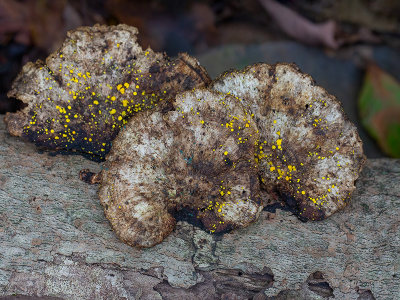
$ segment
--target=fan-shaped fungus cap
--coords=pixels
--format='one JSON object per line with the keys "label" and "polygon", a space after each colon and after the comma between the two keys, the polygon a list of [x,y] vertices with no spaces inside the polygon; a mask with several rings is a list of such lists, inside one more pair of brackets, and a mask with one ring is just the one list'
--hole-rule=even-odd
{"label": "fan-shaped fungus cap", "polygon": [[346,117],[339,101],[320,87],[316,85],[310,76],[302,73],[294,64],[279,64],[275,65],[257,64],[240,71],[229,72],[220,76],[211,86],[214,90],[236,96],[247,109],[253,113],[260,132],[257,157],[259,161],[263,187],[270,195],[276,193],[303,219],[319,220],[325,218],[346,205],[347,200],[355,188],[355,181],[358,177],[365,159],[362,148],[362,143],[355,127]]}
{"label": "fan-shaped fungus cap", "polygon": [[34,63],[27,63],[14,82],[7,96],[17,98],[27,104],[25,108],[15,113],[7,113],[5,120],[12,135],[20,136],[42,148],[54,150],[71,150],[88,154],[93,160],[102,160],[111,147],[111,142],[133,114],[154,107],[162,100],[173,99],[178,92],[185,91],[209,82],[209,78],[205,70],[198,64],[197,60],[185,54],[181,54],[177,59],[172,60],[160,53],[153,52],[150,48],[143,50],[137,42],[137,29],[126,25],[110,26],[96,25],[92,27],[81,27],[68,33],[62,47],[47,58],[45,63],[40,60]]}
{"label": "fan-shaped fungus cap", "polygon": [[205,89],[196,90],[179,94],[173,104],[174,108],[168,111],[160,109],[145,112],[132,118],[114,141],[112,150],[108,155],[102,175],[102,182],[99,194],[105,213],[116,233],[124,242],[133,246],[150,247],[162,241],[173,229],[175,221],[171,214],[185,207],[193,209],[209,231],[216,232],[230,228],[246,226],[257,219],[263,207],[260,202],[259,193],[258,164],[254,162],[255,150],[254,145],[259,138],[258,131],[251,116],[235,98]]}

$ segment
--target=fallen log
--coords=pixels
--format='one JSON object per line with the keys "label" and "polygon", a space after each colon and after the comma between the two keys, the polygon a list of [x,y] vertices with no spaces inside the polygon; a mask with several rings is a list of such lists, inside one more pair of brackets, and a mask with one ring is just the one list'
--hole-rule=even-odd
{"label": "fallen log", "polygon": [[98,186],[85,183],[79,177],[80,170],[88,169],[95,173],[101,170],[101,165],[77,155],[51,155],[37,152],[36,147],[8,135],[2,117],[0,123],[0,299],[18,299],[18,295],[41,297],[45,299],[310,299],[400,299],[400,160],[387,159],[369,160],[365,166],[349,205],[343,210],[325,220],[316,222],[301,222],[289,212],[276,207],[267,207],[257,222],[249,227],[218,235],[208,234],[194,224],[179,220],[176,229],[160,244],[148,249],[135,249],[118,240],[104,214],[97,195]]}

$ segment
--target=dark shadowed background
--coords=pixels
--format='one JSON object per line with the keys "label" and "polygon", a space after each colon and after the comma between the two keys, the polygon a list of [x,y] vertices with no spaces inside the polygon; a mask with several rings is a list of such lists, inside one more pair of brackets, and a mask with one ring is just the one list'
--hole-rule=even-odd
{"label": "dark shadowed background", "polygon": [[368,157],[400,156],[400,0],[316,0],[294,1],[253,0],[240,1],[216,0],[183,1],[149,0],[138,1],[119,0],[0,0],[0,114],[21,109],[22,104],[14,99],[8,99],[6,95],[14,78],[26,62],[42,59],[60,46],[65,37],[66,31],[83,25],[123,23],[138,27],[140,44],[145,48],[150,47],[156,51],[164,51],[171,57],[182,51],[197,57],[213,78],[229,68],[242,68],[247,65],[258,62],[274,63],[279,62],[295,62],[303,72],[310,73],[316,82],[341,100],[345,111],[358,128]]}

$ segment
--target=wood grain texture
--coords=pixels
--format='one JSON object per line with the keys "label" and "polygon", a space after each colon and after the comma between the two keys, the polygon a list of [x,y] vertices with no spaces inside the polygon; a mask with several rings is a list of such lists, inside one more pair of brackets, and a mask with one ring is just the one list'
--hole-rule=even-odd
{"label": "wood grain texture", "polygon": [[259,220],[251,226],[222,235],[210,235],[185,221],[179,221],[175,230],[161,244],[149,249],[134,249],[122,243],[111,230],[97,196],[98,186],[86,184],[79,179],[79,171],[86,168],[96,172],[102,169],[100,165],[79,156],[51,156],[47,153],[37,153],[35,147],[7,134],[2,118],[0,124],[0,299],[12,299],[11,295],[44,296],[65,299],[325,299],[334,297],[340,299],[400,299],[400,160],[368,160],[349,206],[324,221],[303,223],[285,210],[263,211]]}

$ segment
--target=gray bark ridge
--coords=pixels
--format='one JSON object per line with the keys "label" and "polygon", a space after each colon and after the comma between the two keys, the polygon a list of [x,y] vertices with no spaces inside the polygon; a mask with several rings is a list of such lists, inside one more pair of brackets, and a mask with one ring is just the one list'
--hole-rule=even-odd
{"label": "gray bark ridge", "polygon": [[13,295],[57,297],[63,299],[327,299],[400,299],[400,164],[400,160],[381,159],[368,161],[357,183],[357,190],[353,195],[349,206],[327,219],[319,222],[301,222],[289,212],[277,209],[262,212],[260,219],[253,225],[221,235],[211,235],[184,221],[179,221],[173,233],[160,244],[150,249],[135,249],[119,241],[105,217],[97,195],[98,186],[86,184],[79,179],[79,171],[86,168],[98,173],[102,166],[76,155],[62,155],[52,156],[47,153],[39,153],[35,147],[7,134],[1,117],[0,129],[0,299],[12,299]]}

